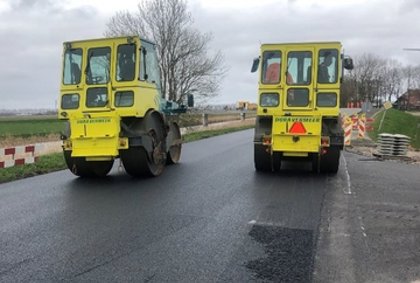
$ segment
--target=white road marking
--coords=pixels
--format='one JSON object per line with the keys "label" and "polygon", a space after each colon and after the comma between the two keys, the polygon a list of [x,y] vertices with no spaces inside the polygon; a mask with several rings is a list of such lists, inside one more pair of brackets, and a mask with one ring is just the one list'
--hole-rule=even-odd
{"label": "white road marking", "polygon": [[[347,192],[343,187],[343,190],[344,194],[349,195],[353,194],[352,193],[351,188],[351,182],[347,164],[345,157],[342,154],[343,159],[347,182]],[[362,234],[365,237],[367,237],[367,235],[365,231],[366,230],[361,216],[359,215],[358,217]],[[366,243],[365,243],[366,245],[368,244]]]}
{"label": "white road marking", "polygon": [[346,160],[344,156],[345,155],[341,155],[344,163],[344,167],[346,175],[347,181],[347,192],[344,188],[343,190],[344,194],[349,195],[351,195],[352,194],[351,187],[350,175],[349,174]]}

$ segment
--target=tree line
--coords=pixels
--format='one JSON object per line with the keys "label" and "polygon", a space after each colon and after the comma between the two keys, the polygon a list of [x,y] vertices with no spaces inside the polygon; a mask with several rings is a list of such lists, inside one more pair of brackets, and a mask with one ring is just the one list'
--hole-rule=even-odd
{"label": "tree line", "polygon": [[409,89],[413,89],[420,88],[420,65],[414,66],[403,66],[398,60],[392,59],[385,59],[376,55],[367,53],[354,58],[354,70],[345,74],[341,91],[341,106],[345,106],[347,102],[356,101],[368,101],[374,104],[381,104],[385,101],[392,101],[398,98]]}
{"label": "tree line", "polygon": [[[116,36],[137,35],[151,40],[156,43],[156,49],[160,65],[162,97],[172,101],[183,102],[187,94],[192,94],[202,99],[214,97],[218,94],[222,79],[227,70],[222,52],[218,50],[211,50],[212,33],[201,33],[194,25],[194,19],[188,8],[187,0],[144,0],[139,2],[137,11],[132,12],[126,11],[116,12],[107,23],[106,36]],[[369,101],[375,104],[381,104],[385,101],[392,101],[399,97],[408,89],[420,88],[420,66],[404,66],[398,61],[394,59],[385,59],[373,54],[364,54],[354,58],[354,70],[344,75],[341,90],[341,106],[345,106],[349,101]]]}
{"label": "tree line", "polygon": [[227,69],[221,51],[209,49],[212,38],[212,33],[203,33],[194,27],[194,18],[189,11],[186,0],[144,0],[138,3],[137,10],[133,12],[125,11],[119,11],[108,21],[105,36],[121,36],[136,35],[151,40],[155,43],[161,74],[161,84],[162,97],[172,101],[182,103],[187,95],[191,94],[202,99],[214,97],[218,94],[222,78]]}

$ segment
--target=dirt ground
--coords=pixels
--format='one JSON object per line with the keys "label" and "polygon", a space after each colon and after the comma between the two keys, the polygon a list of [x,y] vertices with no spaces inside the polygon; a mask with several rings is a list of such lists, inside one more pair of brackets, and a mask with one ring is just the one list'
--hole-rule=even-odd
{"label": "dirt ground", "polygon": [[12,137],[0,138],[0,148],[12,147],[26,145],[38,143],[51,142],[60,140],[60,136],[57,134],[50,134],[52,135],[40,136],[32,136],[23,138],[21,137]]}
{"label": "dirt ground", "polygon": [[393,160],[399,162],[412,163],[416,164],[420,166],[420,151],[417,151],[410,147],[406,156],[398,157],[400,156],[381,156],[378,151],[376,143],[369,139],[363,139],[359,140],[351,140],[352,145],[345,147],[346,151],[358,154],[363,156],[381,159],[386,160]]}
{"label": "dirt ground", "polygon": [[405,112],[411,114],[415,116],[420,116],[420,112]]}
{"label": "dirt ground", "polygon": [[218,123],[209,124],[209,125],[205,127],[203,126],[197,126],[182,128],[180,133],[184,134],[199,131],[213,130],[226,128],[229,127],[235,127],[248,126],[255,125],[255,118],[250,118],[243,121],[239,120],[222,122]]}

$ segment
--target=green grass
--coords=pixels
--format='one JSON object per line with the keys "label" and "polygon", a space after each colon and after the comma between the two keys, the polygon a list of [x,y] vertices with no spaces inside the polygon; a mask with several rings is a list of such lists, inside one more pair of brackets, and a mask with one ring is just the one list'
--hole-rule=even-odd
{"label": "green grass", "polygon": [[[33,164],[29,164],[7,168],[0,169],[0,183],[10,182],[11,181],[33,176],[44,174],[56,171],[66,169],[67,167],[62,153],[55,153],[53,154],[41,156],[37,162]],[[253,128],[253,124],[252,126],[245,126],[206,131],[190,133],[183,136],[183,139],[185,143],[228,133]]]}
{"label": "green grass", "polygon": [[[420,128],[417,127],[420,123],[420,117],[414,116],[408,113],[393,109],[388,109],[385,115],[385,111],[383,111],[376,116],[373,125],[373,131],[369,133],[370,137],[375,141],[380,133],[401,134],[411,137],[411,145],[415,148],[420,149]],[[384,114],[385,116],[381,129],[379,129],[380,123]]]}
{"label": "green grass", "polygon": [[0,122],[5,121],[12,121],[31,120],[40,120],[53,119],[57,119],[57,114],[51,115],[47,114],[49,115],[16,115],[4,116],[0,116]]}
{"label": "green grass", "polygon": [[35,135],[40,136],[52,134],[57,134],[64,130],[65,125],[64,121],[52,118],[40,119],[29,119],[13,119],[9,120],[5,119],[0,120],[0,138],[8,137],[12,136],[23,137],[27,137]]}
{"label": "green grass", "polygon": [[65,164],[64,158],[62,153],[57,153],[53,154],[41,156],[37,162],[33,164],[29,164],[7,168],[0,169],[0,183],[2,183],[20,179],[33,176],[44,174],[55,171],[61,170],[67,168]]}

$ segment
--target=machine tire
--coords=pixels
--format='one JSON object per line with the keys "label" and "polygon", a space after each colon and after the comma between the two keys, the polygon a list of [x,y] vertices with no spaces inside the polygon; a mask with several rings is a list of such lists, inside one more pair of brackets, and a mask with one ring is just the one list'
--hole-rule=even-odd
{"label": "machine tire", "polygon": [[313,154],[312,157],[312,171],[317,174],[320,173],[320,158],[319,154]]}
{"label": "machine tire", "polygon": [[65,161],[69,170],[75,175],[81,177],[87,178],[92,177],[105,177],[109,173],[112,168],[114,160],[106,161],[87,161],[82,157],[71,157],[71,151],[64,151]]}
{"label": "machine tire", "polygon": [[267,152],[266,151],[266,147],[262,145],[254,144],[254,160],[255,170],[257,171],[264,172],[268,172],[272,171],[272,160],[271,155]]}
{"label": "machine tire", "polygon": [[329,146],[327,153],[323,155],[322,154],[320,165],[320,171],[323,173],[330,173],[335,174],[338,172],[340,155],[340,150],[338,146],[331,146],[330,148]]}
{"label": "machine tire", "polygon": [[273,159],[272,161],[273,171],[278,172],[280,171],[281,167],[281,154],[278,152],[274,152],[272,157]]}
{"label": "machine tire", "polygon": [[180,159],[182,146],[182,143],[181,138],[182,140],[181,133],[179,127],[176,123],[171,123],[169,126],[169,130],[168,135],[166,140],[168,145],[170,145],[170,146],[167,153],[167,159],[166,163],[169,165],[178,163]]}
{"label": "machine tire", "polygon": [[145,148],[140,146],[127,149],[120,152],[120,157],[127,173],[134,177],[152,177],[160,175],[163,172],[166,161],[167,154],[166,149],[166,134],[162,120],[156,112],[147,114],[143,121],[144,128],[148,129],[147,134],[149,138],[153,141],[152,152],[147,152]]}
{"label": "machine tire", "polygon": [[154,164],[153,162],[149,160],[146,150],[142,147],[137,147],[121,151],[120,155],[123,165],[125,169],[128,174],[134,177],[152,177],[160,175],[163,171],[164,166],[159,164],[159,165]]}

